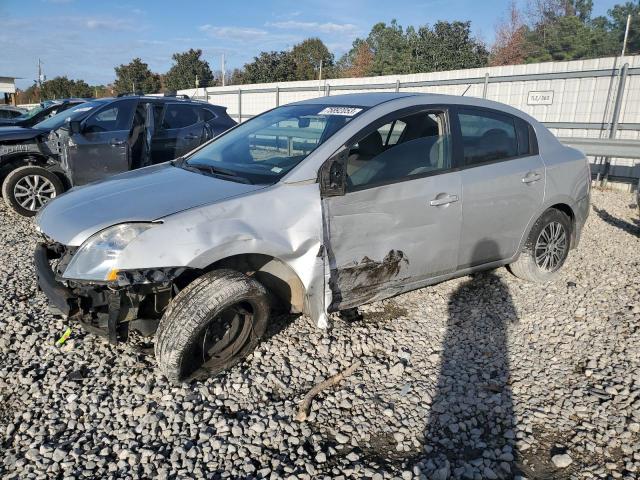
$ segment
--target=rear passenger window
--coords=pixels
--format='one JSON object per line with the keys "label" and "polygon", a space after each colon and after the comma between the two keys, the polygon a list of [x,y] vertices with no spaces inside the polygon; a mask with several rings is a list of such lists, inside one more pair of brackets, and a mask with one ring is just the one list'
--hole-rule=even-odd
{"label": "rear passenger window", "polygon": [[[472,110],[461,110],[458,116],[460,125],[463,144],[464,160],[466,165],[472,165],[519,156],[518,141],[514,117],[497,113]],[[528,141],[526,147],[528,151]]]}
{"label": "rear passenger window", "polygon": [[199,117],[197,108],[191,105],[183,104],[171,104],[166,107],[165,115],[163,120],[162,127],[166,129],[174,129],[187,127],[196,123],[199,121]]}
{"label": "rear passenger window", "polygon": [[521,119],[517,118],[515,119],[518,147],[518,155],[529,155],[534,154],[535,150],[535,139],[534,135],[533,130],[528,123]]}
{"label": "rear passenger window", "polygon": [[208,122],[216,118],[214,114],[209,110],[205,108],[205,109],[202,110],[203,114],[204,121],[207,122]]}

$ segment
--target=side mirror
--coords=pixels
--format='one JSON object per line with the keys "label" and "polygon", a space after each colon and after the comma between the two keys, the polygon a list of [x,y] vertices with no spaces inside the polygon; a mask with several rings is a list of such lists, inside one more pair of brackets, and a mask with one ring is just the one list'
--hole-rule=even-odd
{"label": "side mirror", "polygon": [[81,133],[81,125],[80,121],[74,120],[70,120],[68,123],[68,128],[70,133],[73,134],[77,134]]}
{"label": "side mirror", "polygon": [[346,186],[346,171],[344,161],[345,154],[340,154],[340,155],[329,160],[323,164],[319,172],[319,179],[321,195],[323,197],[340,196],[345,194]]}

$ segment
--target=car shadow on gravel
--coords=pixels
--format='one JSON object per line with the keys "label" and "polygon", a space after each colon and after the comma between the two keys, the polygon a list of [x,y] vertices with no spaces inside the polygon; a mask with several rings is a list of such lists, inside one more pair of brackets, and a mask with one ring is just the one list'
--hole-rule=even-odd
{"label": "car shadow on gravel", "polygon": [[[507,334],[508,324],[518,322],[518,316],[508,289],[499,276],[492,272],[482,272],[474,275],[455,290],[449,299],[447,328],[441,354],[441,364],[436,393],[433,399],[429,421],[424,432],[424,448],[428,459],[435,463],[437,478],[447,478],[457,470],[467,479],[478,473],[484,478],[511,478],[521,472],[515,441],[515,421],[511,386]],[[473,252],[482,252],[483,256],[492,250],[498,255],[498,247],[493,241],[482,241]]]}
{"label": "car shadow on gravel", "polygon": [[640,219],[634,219],[630,222],[626,220],[621,219],[611,214],[605,210],[597,207],[593,205],[593,209],[600,218],[607,223],[624,231],[633,235],[640,236]]}

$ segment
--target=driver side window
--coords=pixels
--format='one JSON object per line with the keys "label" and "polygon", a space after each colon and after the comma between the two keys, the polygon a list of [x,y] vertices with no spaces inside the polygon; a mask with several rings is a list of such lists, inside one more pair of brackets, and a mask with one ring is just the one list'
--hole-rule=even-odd
{"label": "driver side window", "polygon": [[359,189],[399,181],[446,170],[451,168],[451,156],[449,136],[447,132],[444,112],[424,111],[395,118],[359,139],[350,149],[347,161],[347,182],[349,189]]}
{"label": "driver side window", "polygon": [[135,102],[131,101],[122,101],[108,106],[92,115],[85,123],[83,132],[88,133],[98,133],[105,132],[129,130],[131,127]]}

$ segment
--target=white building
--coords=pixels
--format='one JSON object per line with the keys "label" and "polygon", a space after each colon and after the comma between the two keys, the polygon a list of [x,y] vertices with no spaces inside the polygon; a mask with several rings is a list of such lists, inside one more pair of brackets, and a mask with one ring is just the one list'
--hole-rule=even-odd
{"label": "white building", "polygon": [[15,81],[18,77],[0,76],[0,103],[7,103],[15,104],[15,96],[16,90]]}

